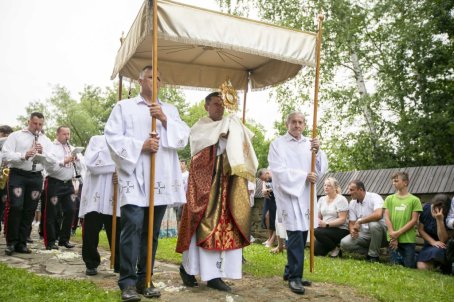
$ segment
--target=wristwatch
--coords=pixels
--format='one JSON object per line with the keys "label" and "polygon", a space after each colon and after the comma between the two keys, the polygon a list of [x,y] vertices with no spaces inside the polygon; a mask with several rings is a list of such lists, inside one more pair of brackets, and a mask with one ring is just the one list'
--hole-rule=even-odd
{"label": "wristwatch", "polygon": [[329,228],[331,226],[328,224],[326,224],[326,228]]}

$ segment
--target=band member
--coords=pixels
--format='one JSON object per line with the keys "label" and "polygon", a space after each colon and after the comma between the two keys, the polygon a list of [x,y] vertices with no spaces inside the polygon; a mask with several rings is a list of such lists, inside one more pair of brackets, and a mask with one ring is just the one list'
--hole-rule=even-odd
{"label": "band member", "polygon": [[47,250],[58,249],[56,242],[58,237],[58,245],[73,249],[74,245],[69,242],[74,209],[74,204],[76,197],[72,181],[74,175],[77,170],[80,171],[81,167],[80,162],[72,152],[70,145],[68,144],[70,137],[70,129],[65,126],[61,126],[57,129],[56,138],[50,156],[53,162],[45,169],[48,173],[45,184],[45,201],[46,203],[44,213],[44,242]]}
{"label": "band member", "polygon": [[52,149],[52,143],[42,132],[44,121],[44,117],[42,113],[36,112],[31,113],[27,128],[12,133],[7,139],[2,148],[3,158],[7,161],[10,166],[8,189],[8,199],[6,204],[5,217],[5,230],[7,246],[5,250],[6,255],[12,255],[14,251],[21,253],[31,253],[31,251],[27,246],[27,238],[42,189],[43,178],[42,174],[43,166],[40,158],[46,157],[43,155]]}
{"label": "band member", "polygon": [[[82,189],[79,217],[83,219],[83,230],[82,235],[83,239],[82,252],[83,260],[86,266],[86,275],[97,275],[97,268],[100,264],[100,256],[97,249],[99,241],[99,233],[103,227],[106,232],[109,243],[111,247],[112,229],[113,199],[113,180],[117,181],[114,177],[115,165],[110,156],[110,155],[104,135],[98,135],[91,138],[84,156],[85,164],[87,168],[87,172],[85,175],[85,184]],[[114,271],[119,272],[119,259],[120,219],[119,220],[120,213],[119,202],[117,202],[116,246]]]}

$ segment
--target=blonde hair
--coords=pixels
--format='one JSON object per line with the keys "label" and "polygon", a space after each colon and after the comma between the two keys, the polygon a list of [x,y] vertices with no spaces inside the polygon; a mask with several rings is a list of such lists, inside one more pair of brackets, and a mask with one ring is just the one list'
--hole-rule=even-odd
{"label": "blonde hair", "polygon": [[334,188],[336,193],[339,194],[341,194],[341,190],[342,191],[338,181],[334,178],[333,177],[329,177],[325,179],[325,183],[327,182]]}

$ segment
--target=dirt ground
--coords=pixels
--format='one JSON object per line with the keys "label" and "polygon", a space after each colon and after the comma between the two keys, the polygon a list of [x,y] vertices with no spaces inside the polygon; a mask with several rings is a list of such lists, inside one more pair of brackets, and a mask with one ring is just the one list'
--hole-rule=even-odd
{"label": "dirt ground", "polygon": [[[153,279],[154,284],[161,289],[162,294],[159,301],[186,302],[213,301],[242,302],[301,301],[322,301],[326,302],[349,301],[370,302],[375,300],[358,294],[353,288],[326,283],[315,282],[311,287],[306,287],[306,295],[296,295],[289,290],[287,283],[283,281],[281,275],[270,278],[256,278],[246,275],[240,280],[226,280],[226,283],[232,287],[233,292],[229,293],[214,290],[207,287],[205,282],[199,282],[199,288],[187,288],[183,286],[176,265],[161,262],[157,262]],[[4,237],[0,241],[0,261],[13,267],[26,269],[38,275],[60,278],[80,279],[91,280],[101,288],[112,290],[118,290],[117,283],[118,277],[109,267],[109,252],[101,251],[102,263],[98,269],[98,275],[91,277],[85,275],[85,267],[81,257],[81,245],[77,244],[73,250],[64,248],[57,251],[46,251],[42,242],[35,233],[33,237],[35,242],[28,246],[33,250],[32,254],[19,254],[15,253],[11,256],[4,255],[5,243]],[[121,293],[118,291],[119,299]]]}

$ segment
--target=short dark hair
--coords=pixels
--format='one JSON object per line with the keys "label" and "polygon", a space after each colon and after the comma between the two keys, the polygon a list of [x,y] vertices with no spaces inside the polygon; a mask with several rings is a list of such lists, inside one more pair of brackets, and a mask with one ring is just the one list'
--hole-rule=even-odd
{"label": "short dark hair", "polygon": [[205,97],[205,104],[208,104],[210,102],[212,97],[219,97],[221,96],[220,92],[213,92],[209,94]]}
{"label": "short dark hair", "polygon": [[33,119],[31,118],[36,117],[40,119],[44,119],[44,115],[42,113],[38,112],[32,112],[30,115],[30,119]]}
{"label": "short dark hair", "polygon": [[443,213],[445,217],[447,216],[451,206],[451,201],[449,197],[447,195],[443,194],[437,194],[432,198],[430,202],[432,206],[441,206],[442,210]]}
{"label": "short dark hair", "polygon": [[66,128],[70,129],[68,126],[62,125],[58,127],[56,131],[56,133],[59,133],[62,128]]}
{"label": "short dark hair", "polygon": [[2,125],[1,127],[0,125],[0,133],[6,134],[8,135],[12,133],[13,131],[13,130],[10,126],[6,125]]}
{"label": "short dark hair", "polygon": [[365,186],[363,182],[357,179],[353,180],[352,180],[348,183],[351,184],[355,184],[355,186],[359,189],[363,189],[361,190],[366,191]]}

